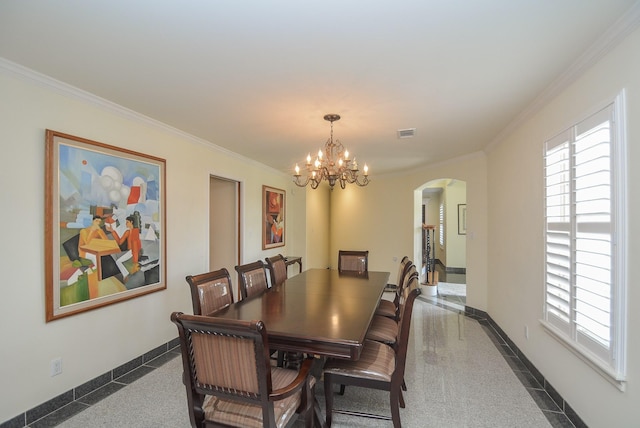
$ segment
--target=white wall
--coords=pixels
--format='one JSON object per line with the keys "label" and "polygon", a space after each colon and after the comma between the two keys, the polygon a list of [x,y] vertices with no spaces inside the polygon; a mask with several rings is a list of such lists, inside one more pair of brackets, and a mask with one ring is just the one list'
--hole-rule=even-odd
{"label": "white wall", "polygon": [[[3,327],[0,331],[0,376],[3,394],[0,403],[0,423],[116,367],[176,337],[178,329],[168,320],[172,310],[191,311],[190,295],[184,278],[187,274],[204,272],[208,266],[208,195],[210,174],[242,181],[243,193],[243,261],[253,261],[277,253],[303,255],[306,247],[305,191],[293,191],[291,177],[139,118],[132,114],[102,107],[94,102],[80,99],[62,85],[51,86],[51,80],[41,79],[42,84],[20,76],[0,62],[0,124],[3,154],[0,158],[0,221],[3,244],[0,248],[0,269],[3,274],[0,314]],[[167,290],[161,291],[45,324],[44,273],[44,136],[47,128],[166,159],[167,241]],[[287,190],[286,246],[263,252],[260,241],[262,222],[260,211],[263,184]],[[58,356],[63,359],[63,374],[49,377],[50,361]]]}
{"label": "white wall", "polygon": [[[640,180],[640,76],[640,30],[636,30],[627,39],[512,134],[488,154],[489,212],[489,265],[490,279],[488,312],[584,421],[589,427],[624,427],[637,426],[640,419],[640,383],[640,341],[632,338],[636,336],[635,328],[640,328],[640,294],[638,287],[640,273],[632,267],[640,258],[640,225],[636,220],[640,214],[640,201],[637,184]],[[543,192],[542,145],[545,140],[574,123],[608,100],[612,100],[624,87],[627,97],[628,175],[628,240],[629,244],[628,311],[628,380],[626,392],[621,392],[543,330],[539,322],[543,309]],[[524,327],[529,326],[529,340],[524,337]]]}

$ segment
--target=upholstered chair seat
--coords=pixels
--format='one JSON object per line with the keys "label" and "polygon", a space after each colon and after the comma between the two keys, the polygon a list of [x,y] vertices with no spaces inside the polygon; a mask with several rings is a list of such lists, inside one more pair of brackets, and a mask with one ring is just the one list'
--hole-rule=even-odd
{"label": "upholstered chair seat", "polygon": [[398,323],[391,318],[383,316],[375,315],[367,332],[366,339],[377,341],[390,345],[394,345],[396,343],[398,334]]}
{"label": "upholstered chair seat", "polygon": [[[262,406],[225,399],[215,396],[209,396],[205,399],[203,408],[205,415],[205,419],[229,426],[253,428],[263,428],[262,411]],[[275,423],[277,427],[282,427],[287,426],[292,417],[295,415],[295,410],[300,406],[302,397],[302,391],[299,391],[293,395],[273,402]],[[293,383],[298,374],[296,371],[275,367],[271,369],[272,385],[274,392]],[[309,377],[310,387],[313,391],[315,384],[315,377]]]}
{"label": "upholstered chair seat", "polygon": [[339,374],[343,376],[350,376],[356,378],[363,378],[390,382],[395,368],[395,351],[389,346],[382,343],[371,340],[365,340],[365,344],[358,360],[354,361],[339,359],[332,359],[328,361],[324,368],[325,373]]}
{"label": "upholstered chair seat", "polygon": [[378,307],[376,311],[376,315],[379,315],[384,317],[393,318],[397,318],[397,308],[394,302],[386,299],[381,299]]}

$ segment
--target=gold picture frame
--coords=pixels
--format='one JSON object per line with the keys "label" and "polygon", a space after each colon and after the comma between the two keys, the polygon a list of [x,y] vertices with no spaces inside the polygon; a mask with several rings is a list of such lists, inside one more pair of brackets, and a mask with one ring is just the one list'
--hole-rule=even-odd
{"label": "gold picture frame", "polygon": [[45,297],[47,322],[161,290],[166,289],[166,236],[165,159],[46,129],[45,184]]}
{"label": "gold picture frame", "polygon": [[263,225],[262,230],[262,250],[285,246],[285,219],[286,193],[284,190],[262,185],[262,221]]}

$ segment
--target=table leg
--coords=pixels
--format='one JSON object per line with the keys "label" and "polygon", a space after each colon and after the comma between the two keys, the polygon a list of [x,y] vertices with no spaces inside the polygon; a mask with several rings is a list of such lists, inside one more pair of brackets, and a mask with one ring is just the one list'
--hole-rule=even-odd
{"label": "table leg", "polygon": [[300,369],[303,359],[303,354],[298,352],[285,352],[285,362],[284,366],[289,369],[298,370]]}
{"label": "table leg", "polygon": [[[314,404],[314,412],[313,425],[316,427],[326,428],[327,427],[325,418],[314,390],[314,398],[313,396]],[[322,357],[316,357],[311,367],[311,371],[312,375],[316,378],[316,387],[322,380],[322,372],[326,358]]]}

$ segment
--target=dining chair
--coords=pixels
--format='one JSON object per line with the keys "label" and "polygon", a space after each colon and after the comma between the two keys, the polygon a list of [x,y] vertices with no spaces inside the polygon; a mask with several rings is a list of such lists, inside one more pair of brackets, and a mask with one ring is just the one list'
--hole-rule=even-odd
{"label": "dining chair", "polygon": [[368,251],[339,250],[339,254],[338,267],[339,272],[354,272],[363,273],[368,272]]}
{"label": "dining chair", "polygon": [[287,278],[287,267],[285,262],[285,258],[280,254],[272,257],[267,257],[265,260],[269,269],[271,282],[271,287],[282,284]]}
{"label": "dining chair", "polygon": [[398,345],[395,349],[383,343],[366,340],[359,359],[355,361],[340,359],[328,359],[323,369],[326,410],[326,424],[330,428],[333,413],[344,412],[333,409],[333,384],[340,384],[342,393],[346,385],[389,391],[390,395],[390,403],[391,417],[354,412],[345,412],[351,414],[379,419],[392,420],[394,428],[399,428],[401,425],[399,408],[404,408],[405,404],[402,390],[413,306],[416,297],[420,294],[419,281],[417,277],[413,277],[404,291],[404,298],[400,320],[400,325]]}
{"label": "dining chair", "polygon": [[259,260],[258,261],[242,265],[235,266],[235,270],[237,271],[239,278],[240,290],[242,298],[243,299],[260,294],[268,289],[268,285],[265,264]]}
{"label": "dining chair", "polygon": [[315,381],[311,374],[312,359],[305,360],[299,370],[294,370],[272,367],[269,362],[267,331],[262,321],[246,321],[232,320],[174,312],[170,317],[178,328],[183,366],[183,379],[186,389],[191,427],[227,426],[234,427],[282,427],[295,422],[294,414],[298,413],[304,418],[306,428],[313,425],[313,392]]}
{"label": "dining chair", "polygon": [[404,280],[410,269],[413,264],[406,255],[404,256],[399,265],[396,284],[387,284],[386,290],[394,291],[394,300],[381,299],[376,314],[392,318],[397,320],[399,315],[398,312],[398,301]]}
{"label": "dining chair", "polygon": [[227,268],[222,269],[201,274],[195,275],[187,275],[186,280],[190,287],[194,315],[206,315],[230,305],[234,302],[231,280]]}
{"label": "dining chair", "polygon": [[[400,321],[393,318],[380,315],[374,315],[366,335],[366,339],[378,341],[394,347],[397,346],[399,331],[399,327]],[[401,313],[405,298],[405,289],[412,280],[418,280],[419,277],[414,265],[409,271],[406,277],[398,298],[398,316]]]}

